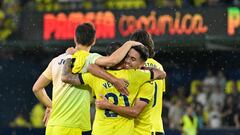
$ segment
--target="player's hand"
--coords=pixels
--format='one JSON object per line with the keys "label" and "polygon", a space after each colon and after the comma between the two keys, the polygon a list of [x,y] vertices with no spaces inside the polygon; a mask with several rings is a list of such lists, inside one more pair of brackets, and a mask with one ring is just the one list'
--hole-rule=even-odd
{"label": "player's hand", "polygon": [[144,46],[141,42],[139,42],[130,40],[126,42],[133,45],[131,46],[135,46],[142,45]]}
{"label": "player's hand", "polygon": [[142,43],[134,41],[136,42],[132,45],[135,46],[140,46],[138,45],[144,46]]}
{"label": "player's hand", "polygon": [[51,112],[51,108],[47,107],[45,111],[44,117],[43,120],[44,125],[47,126],[48,120],[50,116]]}
{"label": "player's hand", "polygon": [[76,49],[72,47],[69,47],[66,51],[66,53],[71,55],[75,53],[76,51]]}
{"label": "player's hand", "polygon": [[109,102],[105,96],[101,95],[100,96],[101,99],[100,100],[96,100],[95,103],[96,107],[99,109],[105,110],[103,109],[109,109],[112,103]]}
{"label": "player's hand", "polygon": [[113,83],[114,87],[122,94],[128,96],[129,94],[129,92],[127,88],[129,84],[129,82],[128,81],[124,79],[116,78],[114,82]]}

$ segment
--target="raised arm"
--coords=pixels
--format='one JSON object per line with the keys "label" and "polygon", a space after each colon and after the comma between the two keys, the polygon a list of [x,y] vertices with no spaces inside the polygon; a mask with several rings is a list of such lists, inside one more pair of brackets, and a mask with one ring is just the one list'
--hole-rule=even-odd
{"label": "raised arm", "polygon": [[95,64],[90,64],[88,67],[88,71],[92,74],[98,77],[108,81],[112,84],[113,84],[116,89],[121,93],[125,95],[128,95],[129,94],[127,89],[128,81],[124,79],[121,79],[117,78],[111,74],[107,72],[102,68]]}
{"label": "raised arm", "polygon": [[138,99],[135,101],[135,105],[132,107],[120,106],[116,106],[118,105],[113,104],[106,99],[107,98],[101,95],[102,100],[96,100],[96,106],[100,109],[108,109],[116,113],[117,113],[122,116],[126,117],[137,118],[146,106],[148,103],[144,101],[140,100],[142,99]]}
{"label": "raised arm", "polygon": [[133,46],[136,44],[141,44],[138,42],[132,41],[128,41],[126,42],[118,49],[109,56],[103,57],[98,58],[95,63],[96,64],[100,66],[107,67],[111,67],[117,64],[122,60],[123,60],[123,59],[131,48]]}

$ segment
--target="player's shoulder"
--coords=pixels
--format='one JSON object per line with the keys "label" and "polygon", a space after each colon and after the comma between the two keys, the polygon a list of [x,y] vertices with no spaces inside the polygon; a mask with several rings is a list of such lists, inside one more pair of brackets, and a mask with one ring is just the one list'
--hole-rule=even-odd
{"label": "player's shoulder", "polygon": [[65,59],[67,55],[68,54],[64,53],[62,54],[61,54],[53,58],[52,61],[58,61],[62,59]]}
{"label": "player's shoulder", "polygon": [[67,53],[63,53],[55,57],[55,59],[65,58],[67,55]]}
{"label": "player's shoulder", "polygon": [[95,60],[100,57],[104,57],[100,54],[96,53],[89,53],[89,55],[87,57],[86,61],[90,61]]}
{"label": "player's shoulder", "polygon": [[136,75],[141,74],[145,73],[143,74],[148,73],[149,73],[151,72],[147,69],[130,69],[129,72],[131,72],[131,73]]}
{"label": "player's shoulder", "polygon": [[107,70],[108,73],[109,71],[109,73],[117,75],[118,74],[123,74],[127,75],[128,73],[128,75],[133,74],[138,74],[144,72],[151,72],[149,70],[141,69],[121,69],[119,70]]}
{"label": "player's shoulder", "polygon": [[107,69],[106,71],[109,73],[114,75],[127,74],[127,72],[130,70],[126,69]]}
{"label": "player's shoulder", "polygon": [[158,68],[162,69],[163,68],[162,64],[152,58],[148,58],[146,62],[145,61],[145,66],[150,67]]}
{"label": "player's shoulder", "polygon": [[89,53],[89,56],[87,57],[91,57],[102,56],[101,54],[97,53]]}
{"label": "player's shoulder", "polygon": [[146,62],[146,63],[150,63],[160,65],[162,64],[160,63],[154,59],[152,58],[148,58]]}

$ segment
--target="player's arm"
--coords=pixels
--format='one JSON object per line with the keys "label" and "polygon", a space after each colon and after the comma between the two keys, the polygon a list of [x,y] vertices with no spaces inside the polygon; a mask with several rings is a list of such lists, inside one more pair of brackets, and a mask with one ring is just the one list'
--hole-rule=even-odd
{"label": "player's arm", "polygon": [[34,93],[38,100],[42,103],[47,107],[51,108],[52,106],[51,100],[47,94],[45,88],[51,81],[52,80],[48,80],[44,75],[41,75],[35,83],[32,89]]}
{"label": "player's arm", "polygon": [[46,70],[45,69],[44,73],[43,72],[33,86],[32,90],[39,101],[45,105],[46,107],[50,108],[52,107],[52,103],[51,100],[47,94],[45,88],[47,86],[51,83],[51,80],[47,78],[44,74],[45,73],[46,74],[48,74],[48,76],[51,76],[51,63],[50,63]]}
{"label": "player's arm", "polygon": [[111,74],[107,72],[102,68],[95,64],[90,64],[88,67],[88,71],[95,76],[96,76],[105,80],[107,80],[114,85],[115,88],[121,93],[125,95],[129,95],[127,94],[129,93],[127,89],[128,83],[128,81],[124,79],[121,79],[117,78]]}
{"label": "player's arm", "polygon": [[149,100],[140,98],[135,101],[135,105],[132,107],[120,106],[116,106],[118,105],[113,104],[106,99],[106,97],[102,96],[101,95],[102,99],[103,100],[96,100],[96,106],[100,109],[108,109],[112,111],[117,113],[122,116],[127,117],[137,118],[139,115],[143,110],[146,106],[148,104]]}
{"label": "player's arm", "polygon": [[161,70],[157,68],[147,67],[145,66],[140,69],[146,70],[150,70],[151,74],[151,75],[152,78],[150,79],[154,80],[158,79],[162,79],[166,78],[166,72],[163,70]]}
{"label": "player's arm", "polygon": [[164,79],[166,78],[166,72],[155,68],[151,68],[153,69],[150,69],[151,75],[151,80]]}
{"label": "player's arm", "polygon": [[132,41],[128,41],[126,42],[118,49],[109,56],[101,57],[96,60],[95,64],[99,65],[100,66],[107,67],[111,67],[119,63],[126,55],[131,48],[133,46],[137,44],[141,44],[138,42]]}
{"label": "player's arm", "polygon": [[72,60],[71,58],[67,58],[66,60],[65,58],[65,61],[61,77],[61,79],[64,83],[68,83],[74,85],[81,85],[81,80],[80,82],[78,74],[74,74],[73,75],[71,66],[72,64]]}
{"label": "player's arm", "polygon": [[[62,74],[61,79],[63,82],[75,85],[81,85],[82,83],[82,81],[78,78],[81,78],[81,74],[73,74],[71,70],[71,65],[72,61],[71,58],[67,58],[65,61]],[[115,79],[111,78],[112,76],[108,75],[108,73],[104,72],[103,73],[101,69],[100,73],[101,71],[101,76],[104,78],[105,77],[110,80],[110,82],[113,80]],[[95,70],[95,68],[90,66],[92,64],[90,64],[88,68],[88,70],[92,70],[90,71]],[[92,71],[94,72],[96,71]]]}
{"label": "player's arm", "polygon": [[[127,95],[128,94],[126,85],[126,82],[121,79],[119,79],[106,72],[106,71],[95,65],[96,66],[90,64],[88,67],[88,70],[93,72],[94,76],[96,74],[97,76],[109,81],[111,83],[123,94]],[[72,61],[71,58],[67,58],[65,61],[63,70],[62,74],[61,79],[64,83],[68,83],[74,85],[81,85],[83,82],[78,78],[81,78],[81,74],[73,74],[72,71],[71,66]]]}

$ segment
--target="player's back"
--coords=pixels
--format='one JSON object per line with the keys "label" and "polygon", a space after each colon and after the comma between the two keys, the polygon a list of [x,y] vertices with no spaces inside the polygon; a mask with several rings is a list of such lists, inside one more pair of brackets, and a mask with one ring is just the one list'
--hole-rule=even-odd
{"label": "player's back", "polygon": [[[133,70],[125,70],[107,71],[111,74],[119,78],[123,78],[127,80],[128,80],[129,84],[128,86],[129,94],[128,96],[120,94],[112,84],[107,81],[93,76],[93,75],[89,74],[83,77],[84,82],[90,85],[92,88],[95,94],[97,99],[100,99],[100,94],[104,96],[111,102],[116,105],[121,106],[133,106],[134,101],[137,95],[139,89],[141,85],[145,82],[150,80],[150,73],[149,71],[137,70],[131,69]],[[95,135],[103,133],[106,134],[113,134],[118,135],[118,131],[120,135],[125,133],[123,132],[129,132],[130,135],[131,131],[133,131],[134,123],[134,122],[132,118],[127,118],[119,115],[109,110],[101,110],[97,108],[96,107],[96,111],[95,118],[93,128],[93,134]]]}
{"label": "player's back", "polygon": [[90,101],[90,95],[89,91],[90,87],[86,86],[75,87],[69,84],[63,83],[61,79],[61,77],[63,69],[64,64],[67,54],[62,54],[55,58],[51,61],[52,67],[51,69],[53,86],[52,103],[53,108],[51,114],[50,118],[48,122],[48,125],[54,125],[68,127],[75,127],[80,128],[84,131],[86,131],[91,130],[90,121],[90,115],[89,111],[85,111],[90,109],[89,105],[88,105]]}
{"label": "player's back", "polygon": [[[157,80],[153,81],[154,88],[154,92],[152,104],[149,104],[152,106],[151,113],[152,133],[153,132],[164,132],[162,119],[161,114],[162,116],[162,100],[163,92],[165,92],[165,79],[161,80]],[[162,65],[158,62],[155,60],[151,58],[150,58],[145,62],[145,66],[155,68],[162,70],[164,70]]]}

